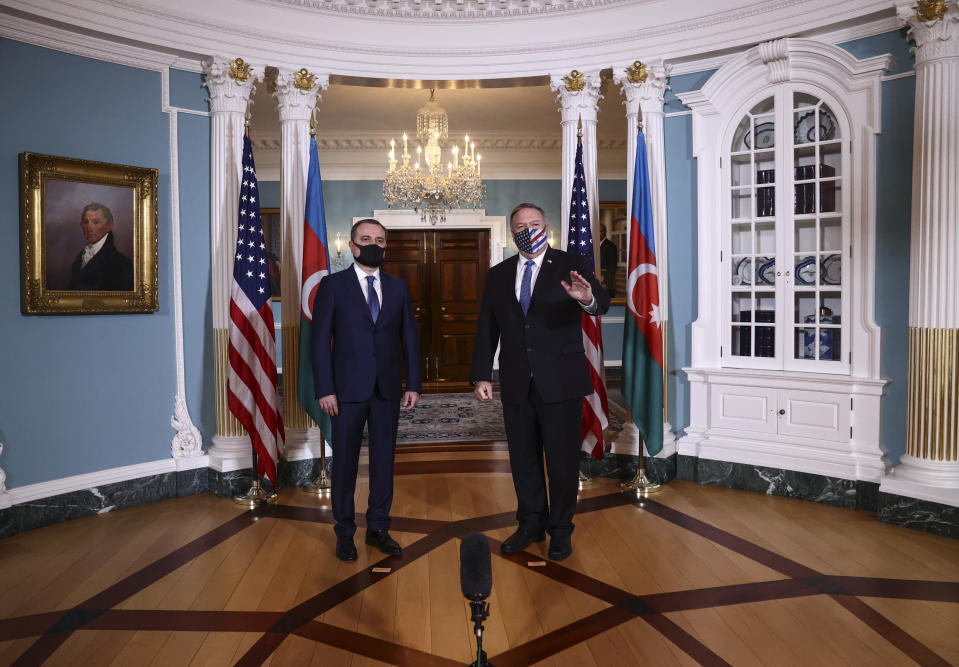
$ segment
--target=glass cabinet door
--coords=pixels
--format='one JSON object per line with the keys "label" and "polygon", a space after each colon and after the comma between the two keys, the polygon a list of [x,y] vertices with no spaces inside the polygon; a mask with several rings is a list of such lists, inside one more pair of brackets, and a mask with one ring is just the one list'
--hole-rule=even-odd
{"label": "glass cabinet door", "polygon": [[729,185],[729,274],[726,279],[729,287],[729,355],[750,366],[756,365],[750,361],[761,359],[760,366],[765,366],[770,358],[777,358],[775,260],[777,249],[777,222],[774,209],[775,179],[776,108],[774,98],[770,97],[756,104],[741,120],[734,135],[730,156]]}
{"label": "glass cabinet door", "polygon": [[844,141],[835,112],[819,98],[803,92],[792,92],[792,139],[793,213],[791,253],[793,305],[790,359],[826,362],[842,362],[844,358],[844,343],[842,339],[844,254],[843,249],[849,245],[844,240],[843,184],[844,180],[843,147]]}
{"label": "glass cabinet door", "polygon": [[723,310],[726,323],[723,360],[729,366],[842,373],[849,363],[843,333],[847,307],[843,280],[848,242],[846,202],[843,185],[848,167],[848,144],[834,110],[819,97],[782,86],[772,95],[755,104],[739,121],[729,144],[726,206],[724,244],[723,281],[728,290]]}

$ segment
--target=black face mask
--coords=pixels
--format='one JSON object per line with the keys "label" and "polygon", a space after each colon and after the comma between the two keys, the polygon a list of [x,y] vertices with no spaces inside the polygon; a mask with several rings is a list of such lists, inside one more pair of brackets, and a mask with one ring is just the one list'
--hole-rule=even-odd
{"label": "black face mask", "polygon": [[359,255],[355,257],[356,262],[368,267],[375,268],[381,266],[384,260],[385,248],[375,244],[360,245],[354,243],[355,247],[359,249]]}

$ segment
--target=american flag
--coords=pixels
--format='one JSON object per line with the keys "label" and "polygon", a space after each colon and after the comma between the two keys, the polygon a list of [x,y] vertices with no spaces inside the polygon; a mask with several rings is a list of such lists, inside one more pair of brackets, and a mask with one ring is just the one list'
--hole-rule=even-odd
{"label": "american flag", "polygon": [[[604,451],[603,431],[608,425],[608,401],[602,374],[603,364],[603,350],[600,317],[588,314],[584,310],[582,318],[583,342],[595,392],[583,398],[582,440],[581,449],[602,460]],[[590,271],[595,271],[595,266],[586,183],[582,155],[582,145],[578,144],[577,148],[570,206],[568,252],[584,255]]]}
{"label": "american flag", "polygon": [[257,181],[250,139],[244,135],[242,161],[243,171],[240,191],[237,240],[230,304],[228,402],[231,411],[249,434],[258,458],[257,473],[276,485],[276,464],[285,438],[277,386],[274,322],[270,299],[269,266],[261,219]]}

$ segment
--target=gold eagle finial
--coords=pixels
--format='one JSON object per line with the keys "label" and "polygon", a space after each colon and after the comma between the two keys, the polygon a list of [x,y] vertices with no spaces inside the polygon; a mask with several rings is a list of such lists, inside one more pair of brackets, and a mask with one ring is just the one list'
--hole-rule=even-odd
{"label": "gold eagle finial", "polygon": [[564,77],[567,91],[572,92],[578,92],[583,90],[586,85],[584,74],[575,69],[570,72],[570,74]]}
{"label": "gold eagle finial", "polygon": [[636,60],[633,65],[626,68],[627,76],[627,80],[631,83],[643,83],[647,80],[648,76],[647,70],[645,64],[638,60]]}
{"label": "gold eagle finial", "polygon": [[231,78],[241,82],[245,82],[250,79],[251,75],[250,69],[250,65],[241,58],[239,57],[230,62],[230,70],[229,74]]}
{"label": "gold eagle finial", "polygon": [[947,10],[945,0],[919,0],[916,11],[916,15],[919,20],[925,22],[933,22],[942,18],[945,14]]}
{"label": "gold eagle finial", "polygon": [[294,74],[294,86],[298,89],[305,91],[309,91],[315,85],[315,76],[305,68],[302,68]]}

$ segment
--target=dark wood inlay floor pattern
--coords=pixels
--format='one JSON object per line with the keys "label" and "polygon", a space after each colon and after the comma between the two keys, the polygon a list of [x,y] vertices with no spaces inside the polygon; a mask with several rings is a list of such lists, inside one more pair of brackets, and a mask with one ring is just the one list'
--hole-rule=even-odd
{"label": "dark wood inlay floor pattern", "polygon": [[[394,517],[393,530],[424,535],[404,549],[402,556],[384,558],[285,612],[241,611],[135,610],[114,607],[262,518],[328,524],[333,520],[329,509],[276,504],[241,514],[112,585],[69,610],[0,619],[0,641],[38,637],[13,664],[40,665],[77,630],[157,630],[262,633],[236,664],[261,665],[290,634],[391,664],[450,665],[458,663],[382,639],[320,622],[318,616],[450,541],[473,531],[491,531],[515,524],[513,513],[507,512],[453,521],[441,521],[410,517]],[[959,603],[959,582],[839,576],[824,574],[652,499],[639,500],[629,494],[613,493],[581,499],[576,510],[580,515],[632,504],[673,524],[785,575],[786,579],[678,591],[638,596],[551,561],[548,567],[529,569],[612,605],[490,658],[496,665],[524,665],[541,660],[637,617],[642,619],[701,665],[726,665],[727,661],[663,614],[672,612],[827,594],[919,665],[949,664],[926,645],[861,600],[859,596]],[[508,473],[508,460],[452,459],[448,460],[397,462],[397,474]],[[431,445],[401,447],[408,453],[500,450],[499,443]],[[530,553],[499,555],[499,542],[491,539],[493,554],[522,566],[541,557]],[[392,568],[389,574],[373,574],[374,565]]]}

